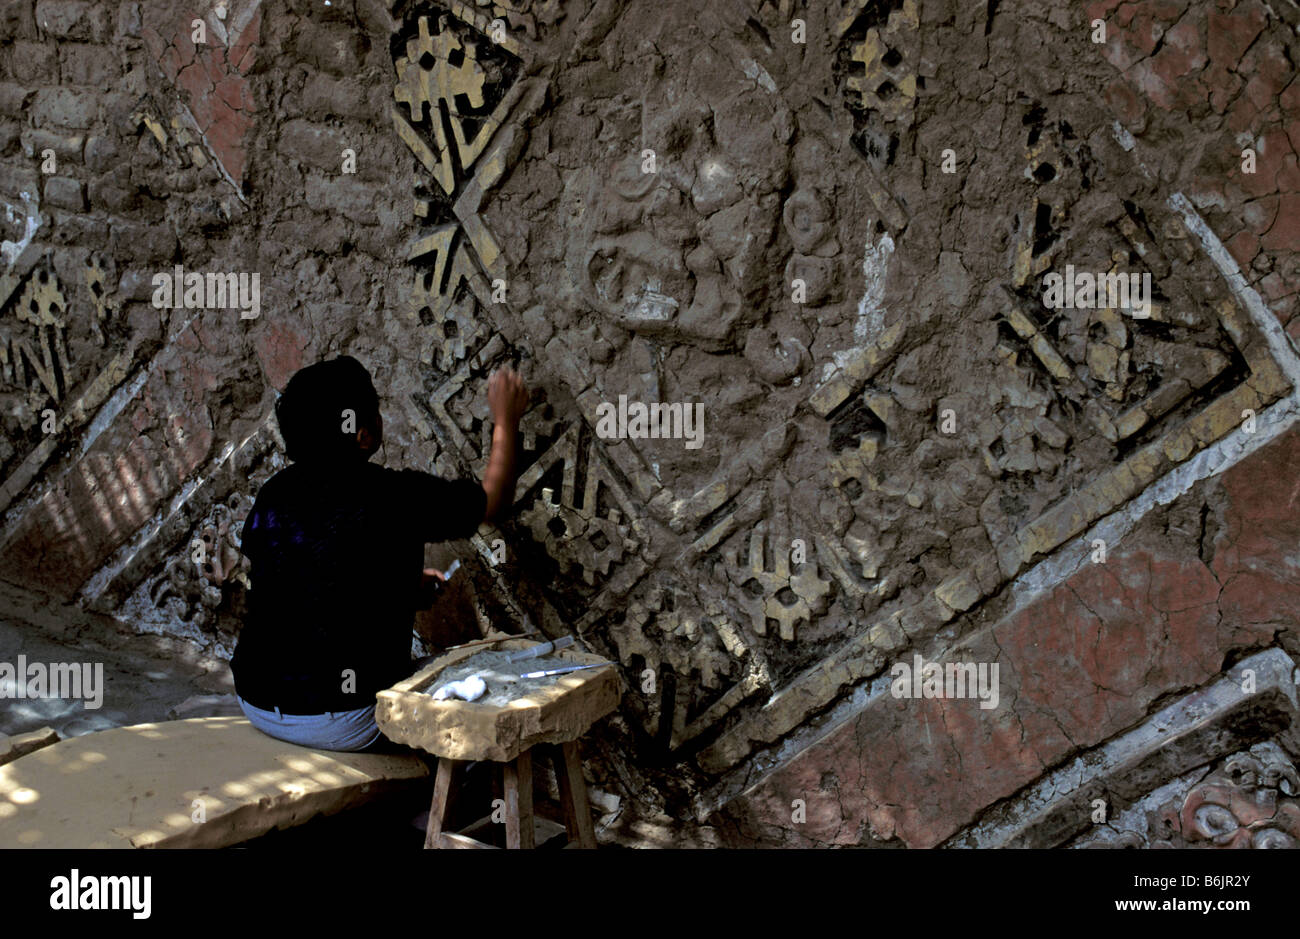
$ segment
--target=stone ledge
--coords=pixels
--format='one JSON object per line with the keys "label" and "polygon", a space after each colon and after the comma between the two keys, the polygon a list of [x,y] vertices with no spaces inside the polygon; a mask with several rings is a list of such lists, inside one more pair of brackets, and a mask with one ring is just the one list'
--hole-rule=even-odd
{"label": "stone ledge", "polygon": [[[284,743],[259,732],[243,717],[211,717],[117,728],[62,741],[0,767],[0,848],[121,848],[136,847],[215,848],[243,842],[277,828],[286,828],[369,801],[390,789],[428,778],[428,767],[416,756],[321,751]],[[194,820],[202,806],[203,821]]]}
{"label": "stone ledge", "polygon": [[47,726],[34,731],[12,736],[0,734],[0,766],[9,763],[27,754],[55,743],[60,739],[57,731]]}

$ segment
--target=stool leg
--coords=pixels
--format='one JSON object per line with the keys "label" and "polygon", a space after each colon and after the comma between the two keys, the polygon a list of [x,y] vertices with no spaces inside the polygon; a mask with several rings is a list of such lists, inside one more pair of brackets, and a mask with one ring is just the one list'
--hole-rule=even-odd
{"label": "stool leg", "polygon": [[535,847],[535,832],[533,812],[533,780],[531,750],[521,753],[513,763],[507,763],[503,765],[506,809],[505,816],[507,849],[530,849]]}
{"label": "stool leg", "polygon": [[556,772],[569,840],[578,842],[580,848],[594,850],[597,846],[588,801],[586,787],[576,742],[566,742],[562,746],[556,760]]}
{"label": "stool leg", "polygon": [[455,761],[445,758],[439,758],[434,790],[424,845],[426,849],[439,848],[444,818],[448,801]]}

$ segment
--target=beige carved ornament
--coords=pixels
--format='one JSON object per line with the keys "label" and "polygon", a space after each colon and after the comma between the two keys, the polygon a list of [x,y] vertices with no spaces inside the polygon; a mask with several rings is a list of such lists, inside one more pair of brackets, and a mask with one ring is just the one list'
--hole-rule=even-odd
{"label": "beige carved ornament", "polygon": [[1189,791],[1180,806],[1167,805],[1161,813],[1167,836],[1154,841],[1153,847],[1290,848],[1300,847],[1300,779],[1293,762],[1276,746],[1255,748],[1228,758],[1204,780]]}
{"label": "beige carved ornament", "polygon": [[39,398],[46,395],[57,404],[66,392],[69,361],[67,346],[67,299],[61,282],[52,269],[41,266],[30,275],[11,307],[8,321],[0,325],[0,376],[6,385],[29,389]]}
{"label": "beige carved ornament", "polygon": [[1227,757],[1181,795],[1171,798],[1145,813],[1145,824],[1138,820],[1137,827],[1104,828],[1082,842],[1083,846],[1113,848],[1176,848],[1271,849],[1300,847],[1300,777],[1292,757],[1275,742],[1267,741]]}
{"label": "beige carved ornament", "polygon": [[[849,75],[845,86],[861,110],[876,112],[887,123],[911,124],[917,93],[917,77],[913,63],[919,42],[917,0],[904,0],[899,9],[891,11],[883,24],[868,29],[864,39],[851,47],[851,59],[862,68],[861,74]],[[865,0],[852,3],[841,24],[841,34],[846,33],[868,4]]]}

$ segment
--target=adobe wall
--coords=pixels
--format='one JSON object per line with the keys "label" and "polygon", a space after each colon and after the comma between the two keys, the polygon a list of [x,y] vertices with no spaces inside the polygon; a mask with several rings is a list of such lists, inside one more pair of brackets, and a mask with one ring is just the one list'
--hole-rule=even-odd
{"label": "adobe wall", "polygon": [[[426,639],[450,642],[527,615],[551,634],[573,632],[623,668],[624,704],[587,742],[596,781],[676,831],[704,830],[723,844],[1270,843],[1300,839],[1294,733],[1300,522],[1296,521],[1300,91],[1292,58],[1300,16],[1287,4],[1104,0],[1088,5],[892,0],[614,3],[607,0],[178,4],[44,0],[7,5],[0,34],[0,197],[5,203],[0,271],[0,577],[42,594],[229,654],[247,587],[237,534],[260,483],[285,463],[271,406],[301,364],[349,353],[369,366],[384,401],[385,464],[481,475],[490,435],[484,378],[501,362],[519,362],[533,391],[515,516],[466,543],[429,550],[430,564],[463,558],[464,582],[418,623]],[[156,306],[154,276],[175,270],[258,275],[259,307]],[[892,679],[916,658],[997,667],[997,699],[897,696]],[[1052,307],[1045,285],[1068,271],[1150,276],[1147,308]],[[608,411],[620,402],[701,412],[700,437],[610,439]],[[1153,721],[1181,728],[1169,742],[1146,732]]]}

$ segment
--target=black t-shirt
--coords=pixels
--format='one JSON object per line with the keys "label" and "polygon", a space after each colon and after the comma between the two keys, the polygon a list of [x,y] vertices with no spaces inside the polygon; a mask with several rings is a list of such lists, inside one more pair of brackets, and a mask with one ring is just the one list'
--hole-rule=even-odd
{"label": "black t-shirt", "polygon": [[417,470],[393,470],[368,463],[333,468],[294,463],[265,482],[245,523],[241,548],[252,564],[248,613],[231,663],[237,694],[254,706],[296,715],[348,710],[375,704],[375,694],[410,674],[412,625],[419,600],[424,543],[470,537],[483,519],[487,496],[479,484],[469,480],[446,480]]}

